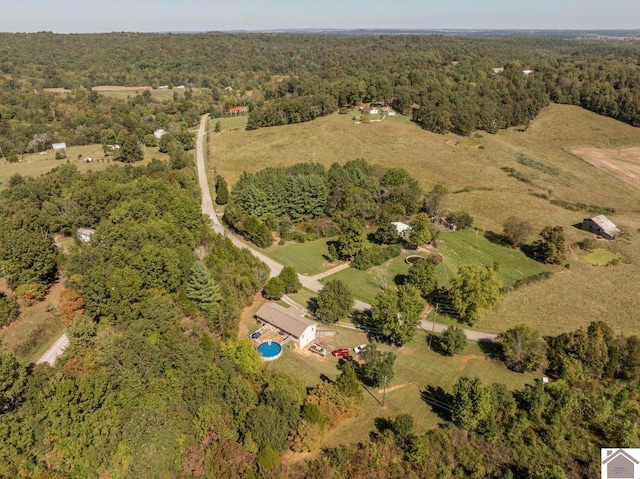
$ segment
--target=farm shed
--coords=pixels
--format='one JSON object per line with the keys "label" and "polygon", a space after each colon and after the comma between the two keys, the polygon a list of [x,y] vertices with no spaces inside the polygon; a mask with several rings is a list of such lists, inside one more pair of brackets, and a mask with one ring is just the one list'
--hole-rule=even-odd
{"label": "farm shed", "polygon": [[581,229],[592,232],[605,238],[605,239],[612,240],[616,239],[621,233],[615,224],[604,215],[598,215],[590,217],[584,218],[581,227]]}
{"label": "farm shed", "polygon": [[83,228],[83,227],[77,229],[77,235],[78,239],[84,242],[88,242],[91,240],[91,236],[96,233],[96,230],[91,228]]}
{"label": "farm shed", "polygon": [[304,312],[296,308],[286,308],[276,303],[266,303],[256,312],[255,317],[259,320],[273,326],[295,338],[298,342],[300,348],[303,348],[316,339],[316,331],[317,323],[304,317]]}
{"label": "farm shed", "polygon": [[411,230],[410,226],[404,223],[400,222],[392,222],[396,229],[397,233],[400,238],[406,238]]}

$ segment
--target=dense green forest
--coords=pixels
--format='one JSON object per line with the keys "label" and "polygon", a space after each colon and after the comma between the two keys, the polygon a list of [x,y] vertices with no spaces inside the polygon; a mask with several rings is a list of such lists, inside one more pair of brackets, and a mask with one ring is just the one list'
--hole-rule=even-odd
{"label": "dense green forest", "polygon": [[[296,375],[264,367],[252,342],[239,338],[239,316],[268,282],[270,270],[246,250],[239,250],[224,236],[214,233],[201,213],[189,130],[204,112],[220,115],[237,104],[248,106],[249,129],[307,121],[340,109],[374,101],[387,103],[430,131],[466,134],[477,128],[492,133],[512,125],[526,125],[548,101],[573,104],[640,126],[640,45],[541,38],[480,38],[392,35],[350,37],[282,34],[141,34],[61,35],[39,34],[0,34],[0,147],[6,156],[43,150],[56,140],[76,144],[152,144],[156,127],[172,131],[158,144],[171,160],[153,160],[144,166],[114,165],[103,171],[82,174],[68,162],[39,177],[12,176],[0,192],[0,270],[4,292],[0,292],[0,327],[15,322],[24,306],[40,302],[52,287],[63,285],[58,313],[71,343],[55,366],[22,364],[0,337],[0,478],[261,478],[346,477],[579,479],[599,477],[600,446],[640,447],[640,339],[619,334],[604,322],[554,337],[543,337],[524,326],[505,331],[485,352],[514,371],[544,370],[551,380],[516,390],[462,376],[450,391],[433,384],[420,384],[421,399],[441,418],[439,428],[417,434],[410,414],[376,418],[376,429],[352,444],[321,448],[325,437],[343,421],[363,414],[364,385],[380,386],[373,360],[394,364],[395,353],[368,348],[358,362],[339,361],[334,380],[323,375],[311,387]],[[393,220],[412,218],[408,247],[426,243],[436,236],[429,217],[446,217],[462,229],[474,221],[467,213],[444,210],[442,184],[425,193],[407,170],[354,160],[328,168],[310,163],[243,174],[228,193],[224,177],[215,179],[219,203],[226,203],[225,222],[259,246],[269,246],[276,239],[304,241],[334,235],[328,254],[363,270],[400,252]],[[464,302],[464,273],[491,284],[497,267],[461,268],[448,292],[438,290],[434,274],[438,261],[415,264],[398,289],[389,288],[377,297],[370,318],[389,350],[410,341],[425,300],[446,292],[471,324],[479,312]],[[162,100],[145,93],[127,98],[108,97],[89,88],[105,85],[186,85],[184,92]],[[563,228],[548,226],[532,248],[547,253],[540,261],[564,263]],[[435,344],[445,355],[460,352],[460,330],[451,327]],[[97,230],[89,242],[76,241],[66,249],[55,244],[58,235],[74,238],[80,226]],[[312,452],[311,458],[280,462],[288,453]],[[519,245],[520,239],[505,227],[505,240]],[[388,317],[408,327],[388,329]],[[63,87],[70,91],[55,94],[42,89]],[[490,293],[501,294],[497,280]]]}
{"label": "dense green forest", "polygon": [[[397,35],[357,36],[270,34],[138,34],[62,35],[40,33],[32,34],[0,34],[0,146],[6,155],[34,151],[57,140],[73,144],[100,143],[100,131],[105,128],[137,135],[139,141],[146,141],[155,128],[176,129],[195,125],[199,114],[208,111],[219,116],[238,104],[249,107],[249,129],[307,121],[341,108],[375,101],[389,104],[430,131],[466,134],[477,128],[491,132],[514,125],[526,125],[548,101],[578,105],[593,111],[635,125],[640,125],[640,67],[637,63],[639,44],[544,38],[488,38]],[[137,86],[186,85],[187,94],[160,101],[143,94],[126,101],[106,98],[89,89],[101,85]],[[60,94],[44,92],[43,88],[67,88],[72,92]]]}

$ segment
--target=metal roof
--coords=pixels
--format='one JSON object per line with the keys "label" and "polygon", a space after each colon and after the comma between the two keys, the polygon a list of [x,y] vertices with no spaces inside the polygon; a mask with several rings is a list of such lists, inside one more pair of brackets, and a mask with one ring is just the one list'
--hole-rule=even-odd
{"label": "metal roof", "polygon": [[300,337],[309,326],[317,325],[317,323],[308,319],[304,318],[304,312],[296,308],[286,308],[276,303],[265,303],[255,314],[256,317],[298,338]]}

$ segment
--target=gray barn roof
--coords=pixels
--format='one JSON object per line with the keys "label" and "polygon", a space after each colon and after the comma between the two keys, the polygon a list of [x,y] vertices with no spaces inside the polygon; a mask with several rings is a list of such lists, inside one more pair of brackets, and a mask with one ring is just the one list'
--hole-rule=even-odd
{"label": "gray barn roof", "polygon": [[293,336],[299,338],[309,326],[318,324],[303,317],[304,313],[300,310],[295,308],[286,308],[276,303],[266,303],[256,312],[255,316],[261,320],[267,322]]}
{"label": "gray barn roof", "polygon": [[611,236],[615,236],[621,233],[615,224],[604,215],[597,215],[589,218],[585,218],[585,220],[590,220],[594,223],[605,232]]}

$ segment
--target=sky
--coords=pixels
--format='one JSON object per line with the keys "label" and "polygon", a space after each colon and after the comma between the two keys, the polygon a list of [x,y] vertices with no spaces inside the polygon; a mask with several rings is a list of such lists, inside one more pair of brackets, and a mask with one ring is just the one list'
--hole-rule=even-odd
{"label": "sky", "polygon": [[82,33],[131,31],[142,32],[260,30],[328,28],[335,29],[374,28],[421,29],[640,29],[640,7],[637,0],[447,0],[170,0],[109,0],[101,2],[82,0],[0,0],[0,32],[25,32],[52,31],[58,33]]}

